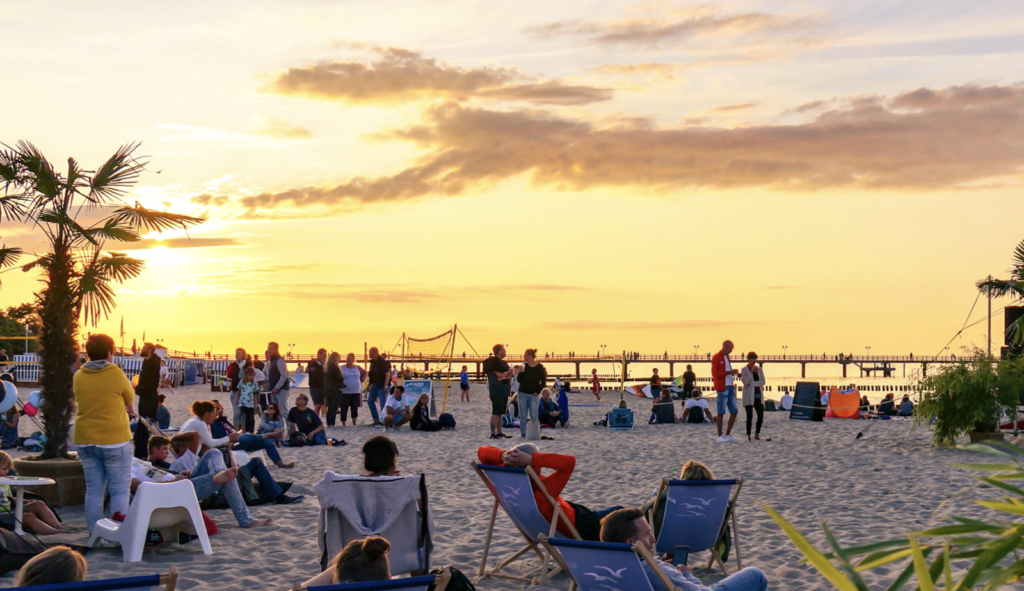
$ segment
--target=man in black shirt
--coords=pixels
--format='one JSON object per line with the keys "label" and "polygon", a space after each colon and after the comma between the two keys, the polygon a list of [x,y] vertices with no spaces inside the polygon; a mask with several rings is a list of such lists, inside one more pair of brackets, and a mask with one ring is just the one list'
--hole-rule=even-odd
{"label": "man in black shirt", "polygon": [[310,395],[312,399],[314,412],[318,415],[323,414],[324,406],[324,368],[327,358],[327,351],[323,348],[319,348],[316,359],[309,362],[307,366],[308,380]]}
{"label": "man in black shirt", "polygon": [[496,343],[492,349],[494,354],[485,361],[483,368],[487,376],[489,393],[492,406],[492,413],[490,421],[491,431],[490,439],[502,439],[511,437],[502,433],[502,416],[506,411],[511,390],[511,384],[510,380],[513,372],[504,360],[506,353],[504,346]]}
{"label": "man in black shirt", "polygon": [[[369,373],[369,391],[367,397],[367,401],[370,408],[374,426],[381,426],[380,414],[387,399],[391,375],[391,365],[379,352],[376,347],[372,347],[369,351],[371,361]],[[378,409],[377,400],[379,400],[380,409]]]}
{"label": "man in black shirt", "polygon": [[692,365],[688,364],[683,375],[683,391],[684,395],[682,399],[686,400],[690,398],[695,385],[696,376],[692,369]]}
{"label": "man in black shirt", "polygon": [[[135,394],[139,396],[138,415],[145,418],[153,424],[158,423],[157,416],[159,405],[158,395],[160,367],[160,357],[155,354],[155,346],[151,343],[144,343],[141,354],[144,359]],[[134,457],[145,460],[148,456],[148,441],[151,434],[146,427],[140,423],[136,425]]]}

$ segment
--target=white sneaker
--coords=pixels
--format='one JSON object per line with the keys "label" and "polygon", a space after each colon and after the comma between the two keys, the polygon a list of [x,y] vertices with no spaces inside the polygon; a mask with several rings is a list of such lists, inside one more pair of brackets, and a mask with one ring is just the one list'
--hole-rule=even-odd
{"label": "white sneaker", "polygon": [[722,436],[718,436],[717,441],[720,442],[729,442],[730,440],[729,438],[723,435]]}
{"label": "white sneaker", "polygon": [[740,440],[734,436],[730,435],[725,436],[727,437],[728,441],[733,442],[737,442]]}

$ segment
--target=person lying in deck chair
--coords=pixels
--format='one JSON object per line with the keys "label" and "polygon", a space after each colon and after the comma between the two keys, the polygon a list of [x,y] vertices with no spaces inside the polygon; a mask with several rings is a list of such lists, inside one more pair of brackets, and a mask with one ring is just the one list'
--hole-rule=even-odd
{"label": "person lying in deck chair", "polygon": [[332,560],[329,568],[318,575],[306,581],[302,586],[306,587],[389,580],[391,576],[389,562],[387,555],[390,550],[390,545],[387,540],[381,537],[374,536],[349,542],[339,554]]}
{"label": "person lying in deck chair", "polygon": [[[482,464],[525,468],[530,465],[536,472],[549,493],[560,505],[562,512],[573,525],[583,540],[598,541],[600,532],[600,518],[620,508],[616,506],[596,512],[584,506],[566,501],[559,496],[561,492],[567,484],[575,466],[576,458],[568,455],[541,453],[534,443],[523,443],[505,451],[489,446],[479,447],[478,458]],[[535,499],[540,513],[550,522],[554,514],[554,508],[547,500],[544,494],[536,488],[536,484],[532,483]],[[560,519],[557,530],[570,539],[574,536]],[[542,475],[543,468],[554,470],[552,474]]]}
{"label": "person lying in deck chair", "polygon": [[[767,591],[768,581],[763,572],[754,566],[746,568],[709,587],[704,586],[700,580],[692,572],[692,567],[684,564],[676,565],[666,562],[655,556],[654,560],[677,588],[686,591]],[[608,515],[601,521],[600,542],[633,544],[639,542],[649,550],[653,552],[656,541],[654,535],[641,510],[637,508],[619,509]],[[647,563],[642,564],[654,591],[667,591],[659,578]]]}

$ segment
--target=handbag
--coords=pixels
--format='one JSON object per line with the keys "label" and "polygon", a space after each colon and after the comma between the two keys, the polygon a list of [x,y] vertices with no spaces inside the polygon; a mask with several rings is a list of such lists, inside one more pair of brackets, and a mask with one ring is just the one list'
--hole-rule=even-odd
{"label": "handbag", "polygon": [[305,434],[299,432],[295,432],[290,435],[289,440],[289,447],[302,447],[308,445],[308,440]]}

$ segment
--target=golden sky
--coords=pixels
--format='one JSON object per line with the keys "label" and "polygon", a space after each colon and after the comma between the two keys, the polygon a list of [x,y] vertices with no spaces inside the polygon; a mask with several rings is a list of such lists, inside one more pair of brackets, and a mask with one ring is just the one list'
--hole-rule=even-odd
{"label": "golden sky", "polygon": [[[242,345],[260,353],[269,339],[309,352],[319,348],[361,351],[364,342],[392,347],[402,332],[429,337],[457,322],[479,351],[496,342],[559,351],[714,351],[725,337],[762,354],[848,352],[937,354],[965,322],[978,278],[1005,273],[1021,233],[1024,134],[1024,4],[1014,1],[727,2],[254,1],[239,2],[0,2],[0,97],[0,142],[33,141],[55,163],[70,156],[95,167],[124,143],[139,140],[151,164],[128,199],[209,218],[198,230],[134,244],[131,253],[147,260],[145,274],[118,289],[118,309],[97,329],[116,335],[123,314],[127,338],[163,339],[174,349],[225,352]],[[2,306],[28,301],[39,277],[17,271],[3,274]],[[0,220],[0,242],[34,251],[42,246],[31,229]],[[983,322],[950,347],[984,343]],[[982,301],[971,321],[984,317]]]}

